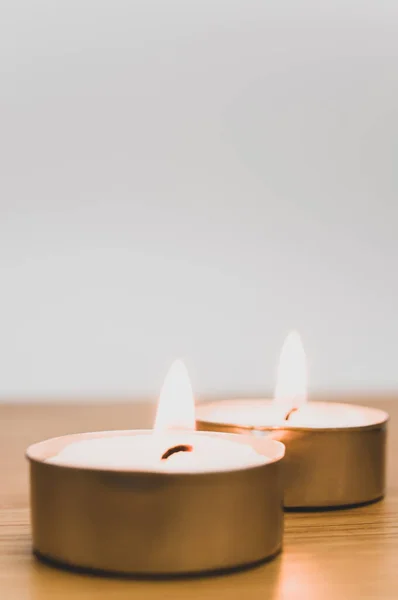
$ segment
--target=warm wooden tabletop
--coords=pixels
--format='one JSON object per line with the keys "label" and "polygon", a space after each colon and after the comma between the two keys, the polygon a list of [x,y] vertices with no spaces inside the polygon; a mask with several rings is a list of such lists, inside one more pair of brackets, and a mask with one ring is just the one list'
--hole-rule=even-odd
{"label": "warm wooden tabletop", "polygon": [[123,599],[152,600],[167,598],[174,600],[209,599],[248,600],[252,599],[333,600],[398,599],[398,472],[393,459],[398,449],[398,397],[378,401],[364,400],[364,404],[373,405],[387,410],[391,416],[389,430],[388,494],[384,501],[362,508],[321,513],[287,513],[284,550],[274,561],[249,571],[201,579],[162,581],[141,581],[95,577],[59,570],[40,563],[31,553],[28,501],[28,471],[24,455],[25,448],[31,443],[62,434],[100,429],[121,429],[147,426],[153,416],[153,407],[144,404],[130,405],[0,405],[0,600],[119,600]]}

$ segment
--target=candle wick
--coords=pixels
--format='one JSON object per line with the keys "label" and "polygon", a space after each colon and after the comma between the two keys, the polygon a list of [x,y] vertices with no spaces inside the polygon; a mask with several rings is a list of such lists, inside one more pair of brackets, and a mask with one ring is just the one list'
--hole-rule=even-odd
{"label": "candle wick", "polygon": [[294,407],[286,414],[285,419],[287,421],[288,421],[292,414],[296,411],[298,410],[296,409],[298,408]]}
{"label": "candle wick", "polygon": [[193,447],[194,446],[181,444],[170,448],[162,455],[161,460],[165,460],[167,459],[174,454],[180,452],[191,452],[193,451]]}

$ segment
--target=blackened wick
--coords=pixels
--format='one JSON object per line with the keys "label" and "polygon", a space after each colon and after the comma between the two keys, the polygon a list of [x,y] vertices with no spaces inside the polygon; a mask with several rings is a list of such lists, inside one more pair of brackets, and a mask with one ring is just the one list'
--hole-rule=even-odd
{"label": "blackened wick", "polygon": [[287,422],[291,416],[297,409],[298,408],[293,408],[286,414],[285,419]]}
{"label": "blackened wick", "polygon": [[168,459],[171,456],[176,453],[181,452],[191,452],[193,451],[193,447],[194,446],[181,444],[170,448],[162,455],[161,459],[164,460]]}

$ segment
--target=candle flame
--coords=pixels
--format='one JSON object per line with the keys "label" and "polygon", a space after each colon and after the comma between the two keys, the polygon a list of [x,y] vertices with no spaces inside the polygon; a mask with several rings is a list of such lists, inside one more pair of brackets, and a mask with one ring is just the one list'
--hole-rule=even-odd
{"label": "candle flame", "polygon": [[185,364],[180,360],[175,360],[169,370],[164,381],[159,400],[154,426],[154,430],[158,431],[174,429],[195,429],[195,407],[193,393],[189,376]]}
{"label": "candle flame", "polygon": [[292,331],[286,338],[281,351],[277,373],[277,379],[274,397],[274,401],[285,408],[287,413],[298,408],[307,401],[307,383],[308,379],[307,368],[307,361],[303,345],[300,336],[296,331]]}

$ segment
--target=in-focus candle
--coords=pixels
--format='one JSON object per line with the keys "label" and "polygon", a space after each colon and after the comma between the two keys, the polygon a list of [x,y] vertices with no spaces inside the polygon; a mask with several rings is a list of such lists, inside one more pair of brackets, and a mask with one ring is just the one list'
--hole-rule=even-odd
{"label": "in-focus candle", "polygon": [[193,573],[229,569],[260,562],[280,551],[283,531],[281,460],[284,455],[284,446],[280,442],[228,434],[196,432],[194,404],[190,382],[184,365],[178,360],[173,366],[162,389],[154,431],[111,431],[77,434],[56,438],[31,446],[27,451],[31,472],[31,507],[34,551],[40,556],[56,562],[86,569],[146,575],[157,574]]}

